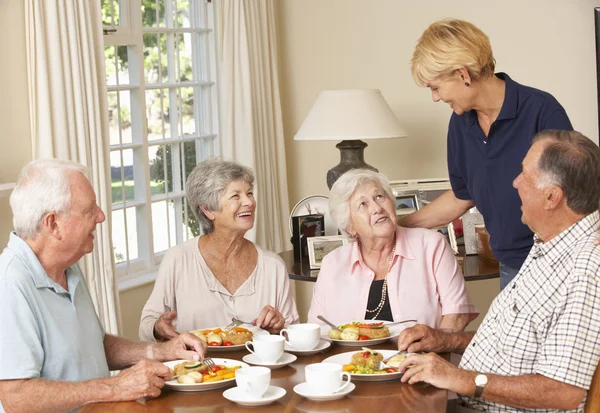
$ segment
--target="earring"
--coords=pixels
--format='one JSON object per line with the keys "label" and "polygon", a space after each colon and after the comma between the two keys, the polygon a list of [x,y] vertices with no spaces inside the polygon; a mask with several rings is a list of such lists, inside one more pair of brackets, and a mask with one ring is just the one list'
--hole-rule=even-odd
{"label": "earring", "polygon": [[468,82],[466,82],[464,83],[466,87],[469,87],[470,85],[470,83]]}

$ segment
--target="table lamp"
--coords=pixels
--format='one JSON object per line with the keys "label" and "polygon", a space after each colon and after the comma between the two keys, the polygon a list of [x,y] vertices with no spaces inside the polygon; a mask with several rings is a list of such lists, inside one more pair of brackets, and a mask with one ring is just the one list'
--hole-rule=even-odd
{"label": "table lamp", "polygon": [[407,133],[398,121],[379,90],[330,90],[321,92],[293,140],[342,140],[336,146],[340,151],[341,159],[339,164],[328,171],[327,176],[327,184],[330,190],[335,181],[344,173],[351,169],[368,169],[378,172],[377,169],[365,163],[364,158],[364,150],[368,145],[363,140],[371,139],[394,138],[406,137]]}

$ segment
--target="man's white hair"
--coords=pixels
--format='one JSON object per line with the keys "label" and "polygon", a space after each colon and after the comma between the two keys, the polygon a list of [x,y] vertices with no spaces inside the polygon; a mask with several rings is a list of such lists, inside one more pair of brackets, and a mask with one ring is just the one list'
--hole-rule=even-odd
{"label": "man's white hair", "polygon": [[23,239],[31,239],[37,235],[44,216],[50,212],[64,214],[69,212],[71,204],[71,196],[69,176],[74,173],[80,173],[87,177],[87,171],[85,167],[76,162],[53,159],[42,159],[31,162],[23,168],[19,176],[17,183],[10,196],[10,204],[13,214],[13,225],[16,233]]}

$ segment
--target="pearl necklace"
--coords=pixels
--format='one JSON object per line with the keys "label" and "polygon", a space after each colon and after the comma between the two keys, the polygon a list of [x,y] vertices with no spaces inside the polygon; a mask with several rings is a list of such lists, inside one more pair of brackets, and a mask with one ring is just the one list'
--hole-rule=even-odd
{"label": "pearl necklace", "polygon": [[[377,307],[372,310],[366,308],[366,312],[369,314],[377,313],[372,318],[374,321],[378,317],[384,306],[386,300],[387,294],[387,276],[390,273],[392,266],[396,248],[395,242],[389,259],[388,270],[386,274],[382,288],[381,298],[379,303]],[[360,247],[360,242],[359,245]]]}

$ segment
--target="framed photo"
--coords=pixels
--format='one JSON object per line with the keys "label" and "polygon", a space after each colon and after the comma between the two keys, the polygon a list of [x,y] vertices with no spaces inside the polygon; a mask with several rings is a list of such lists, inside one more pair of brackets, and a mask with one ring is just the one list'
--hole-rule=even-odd
{"label": "framed photo", "polygon": [[320,268],[323,258],[330,252],[348,243],[348,238],[344,236],[338,235],[336,236],[309,237],[307,240],[310,269]]}
{"label": "framed photo", "polygon": [[307,240],[311,237],[323,236],[325,227],[324,222],[324,216],[320,214],[312,214],[314,215],[292,216],[293,226],[292,242],[294,249],[294,257],[295,261],[301,261],[303,256],[307,256]]}
{"label": "framed photo", "polygon": [[410,214],[414,212],[419,209],[418,196],[417,194],[406,194],[404,195],[400,195],[396,196],[396,211],[397,215],[405,215]]}
{"label": "framed photo", "polygon": [[459,251],[458,252],[458,247],[456,235],[453,222],[452,222],[447,226],[448,234],[448,240],[451,247],[455,255],[458,255]]}

